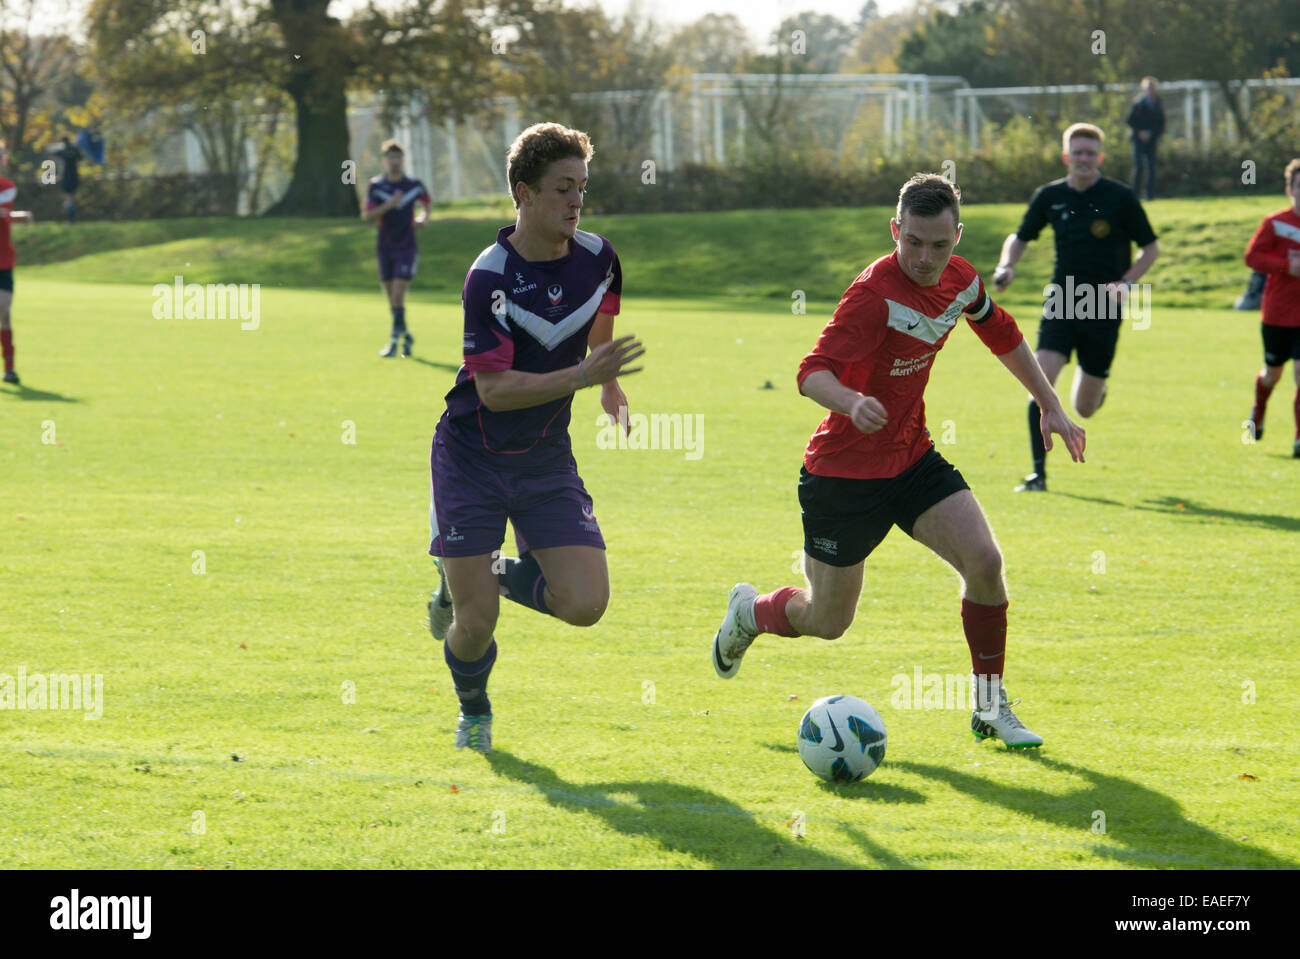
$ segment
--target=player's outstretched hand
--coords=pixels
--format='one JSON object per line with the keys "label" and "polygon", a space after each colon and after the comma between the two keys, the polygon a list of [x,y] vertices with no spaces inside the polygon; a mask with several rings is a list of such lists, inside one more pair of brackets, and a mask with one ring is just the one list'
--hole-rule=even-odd
{"label": "player's outstretched hand", "polygon": [[643,344],[632,335],[627,335],[602,344],[593,349],[581,364],[583,377],[588,385],[603,384],[618,377],[641,371],[642,367],[630,368],[630,364],[646,353]]}
{"label": "player's outstretched hand", "polygon": [[1014,268],[1010,266],[1004,266],[1000,265],[995,270],[993,279],[994,281],[995,291],[1000,292],[1006,289],[1012,282],[1014,278]]}
{"label": "player's outstretched hand", "polygon": [[1040,424],[1045,450],[1051,450],[1053,446],[1052,434],[1055,433],[1061,437],[1075,462],[1085,462],[1084,457],[1086,442],[1086,435],[1084,430],[1068,418],[1062,407],[1058,406],[1053,410],[1044,410],[1041,417]]}
{"label": "player's outstretched hand", "polygon": [[861,396],[853,405],[850,411],[850,418],[854,426],[862,432],[868,434],[876,432],[887,424],[887,415],[884,407],[876,398],[868,396]]}

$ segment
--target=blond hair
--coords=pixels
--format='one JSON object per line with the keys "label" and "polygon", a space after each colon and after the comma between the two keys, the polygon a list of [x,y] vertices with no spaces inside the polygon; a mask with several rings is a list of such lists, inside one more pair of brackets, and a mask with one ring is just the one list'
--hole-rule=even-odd
{"label": "blond hair", "polygon": [[1104,135],[1101,129],[1095,125],[1081,122],[1070,125],[1064,132],[1062,136],[1062,148],[1064,153],[1069,153],[1071,141],[1078,137],[1092,138],[1098,141],[1099,147],[1104,143]]}

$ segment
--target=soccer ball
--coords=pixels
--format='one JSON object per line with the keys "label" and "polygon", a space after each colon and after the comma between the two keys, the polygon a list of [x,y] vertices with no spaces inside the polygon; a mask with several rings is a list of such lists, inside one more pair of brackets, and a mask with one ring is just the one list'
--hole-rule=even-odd
{"label": "soccer ball", "polygon": [[855,782],[871,774],[885,757],[887,732],[878,711],[862,699],[846,695],[835,695],[818,699],[805,713],[800,723],[797,739],[798,752],[807,768],[821,778],[836,782]]}

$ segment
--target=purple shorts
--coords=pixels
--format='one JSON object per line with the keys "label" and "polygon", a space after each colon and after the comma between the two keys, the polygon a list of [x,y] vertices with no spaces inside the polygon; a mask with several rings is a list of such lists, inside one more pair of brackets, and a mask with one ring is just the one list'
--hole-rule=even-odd
{"label": "purple shorts", "polygon": [[418,259],[418,252],[415,248],[390,250],[379,247],[377,251],[380,279],[382,283],[392,279],[403,279],[410,280],[415,276]]}
{"label": "purple shorts", "polygon": [[474,556],[494,553],[503,545],[507,518],[513,527],[519,556],[532,549],[579,545],[606,548],[591,502],[571,456],[549,469],[514,471],[494,469],[480,457],[435,439],[431,452],[430,555],[442,557]]}

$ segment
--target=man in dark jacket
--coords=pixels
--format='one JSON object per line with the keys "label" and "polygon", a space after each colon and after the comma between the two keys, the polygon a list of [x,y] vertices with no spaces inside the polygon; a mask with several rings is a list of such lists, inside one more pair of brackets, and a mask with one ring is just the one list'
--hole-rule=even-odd
{"label": "man in dark jacket", "polygon": [[1155,161],[1157,140],[1163,133],[1165,124],[1163,110],[1157,95],[1157,79],[1148,75],[1141,82],[1143,94],[1132,105],[1126,119],[1131,132],[1133,152],[1133,176],[1132,185],[1135,192],[1142,192],[1142,183],[1145,175],[1145,196],[1148,201],[1153,199],[1155,180]]}

